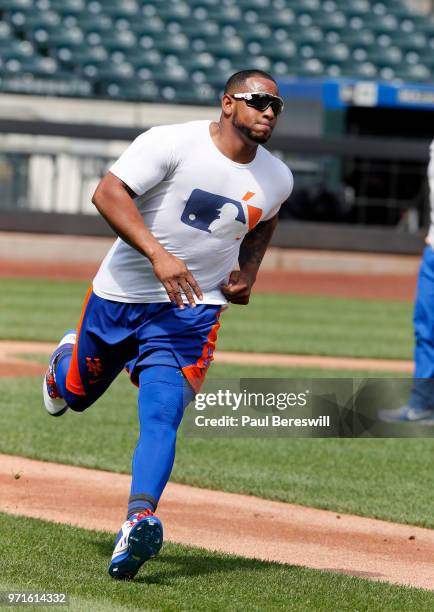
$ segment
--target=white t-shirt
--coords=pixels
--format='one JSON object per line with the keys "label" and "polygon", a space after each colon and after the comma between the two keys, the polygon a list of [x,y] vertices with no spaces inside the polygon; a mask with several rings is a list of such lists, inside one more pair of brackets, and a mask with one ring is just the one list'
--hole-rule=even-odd
{"label": "white t-shirt", "polygon": [[429,196],[430,200],[430,226],[428,235],[426,241],[434,250],[434,140],[432,140],[430,148],[430,159],[428,167]]}
{"label": "white t-shirt", "polygon": [[[204,293],[203,304],[225,304],[226,300],[220,290],[220,285],[227,281],[230,273],[237,265],[240,245],[245,234],[259,222],[273,217],[290,194],[293,186],[292,174],[286,165],[259,145],[253,161],[247,164],[235,163],[221,153],[215,145],[210,134],[210,121],[196,121],[182,124],[155,127],[137,137],[109,170],[137,194],[135,201],[147,227],[167,251],[184,261]],[[94,291],[98,296],[115,301],[133,303],[168,302],[169,298],[163,286],[154,275],[150,261],[122,240],[118,238],[106,256],[93,282]]]}

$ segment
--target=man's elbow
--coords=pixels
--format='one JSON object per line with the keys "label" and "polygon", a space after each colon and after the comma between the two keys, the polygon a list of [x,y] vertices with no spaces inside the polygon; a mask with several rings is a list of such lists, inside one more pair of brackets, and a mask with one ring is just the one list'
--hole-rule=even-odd
{"label": "man's elbow", "polygon": [[98,208],[99,198],[99,184],[92,196],[91,200],[92,204],[96,206],[96,208]]}
{"label": "man's elbow", "polygon": [[106,201],[108,196],[106,182],[104,177],[99,183],[95,191],[92,196],[91,200],[92,204],[96,207],[98,211],[101,211],[103,207],[104,201]]}

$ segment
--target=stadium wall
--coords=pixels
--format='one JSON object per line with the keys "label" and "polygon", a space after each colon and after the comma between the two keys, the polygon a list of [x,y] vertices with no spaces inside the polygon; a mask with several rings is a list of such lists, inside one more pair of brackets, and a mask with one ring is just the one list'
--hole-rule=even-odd
{"label": "stadium wall", "polygon": [[[109,236],[111,232],[90,203],[91,194],[109,165],[138,133],[154,125],[198,119],[217,119],[220,110],[214,107],[180,106],[18,96],[0,95],[0,174],[2,154],[15,156],[3,173],[16,172],[17,178],[9,193],[2,193],[0,208],[0,229],[7,231],[22,231]],[[339,165],[341,159],[356,158],[393,162],[397,168],[401,162],[418,164],[424,177],[428,156],[429,140],[393,139],[339,135],[322,135],[323,121],[321,104],[313,98],[307,102],[294,98],[290,102],[286,122],[281,123],[270,144],[271,149],[281,155],[294,171],[297,185],[304,176],[309,185],[311,173],[322,172],[324,180],[330,180],[330,159],[338,160],[333,165]],[[410,206],[399,227],[363,227],[344,224],[300,222],[293,218],[281,221],[273,244],[282,247],[388,252],[393,253],[419,253],[422,248],[424,231],[420,229],[420,211]],[[24,159],[23,171],[16,170]]]}

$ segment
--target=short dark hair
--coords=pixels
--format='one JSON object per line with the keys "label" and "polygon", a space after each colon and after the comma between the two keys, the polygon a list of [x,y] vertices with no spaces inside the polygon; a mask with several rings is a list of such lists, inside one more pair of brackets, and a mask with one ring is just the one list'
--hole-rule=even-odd
{"label": "short dark hair", "polygon": [[257,69],[253,69],[249,70],[245,70],[234,73],[227,81],[224,89],[224,93],[228,93],[233,91],[243,86],[248,78],[255,76],[258,76],[271,81],[277,85],[276,80],[269,74],[261,70]]}

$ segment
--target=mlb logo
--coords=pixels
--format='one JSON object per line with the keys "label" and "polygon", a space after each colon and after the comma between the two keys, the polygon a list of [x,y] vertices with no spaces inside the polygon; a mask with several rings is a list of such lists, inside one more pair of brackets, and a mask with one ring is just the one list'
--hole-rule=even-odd
{"label": "mlb logo", "polygon": [[[215,194],[199,189],[195,189],[191,193],[181,217],[182,222],[194,228],[208,233],[220,238],[239,239],[258,222],[262,213],[261,209],[248,205],[247,208],[249,219],[246,219],[246,215],[242,203],[227,197]],[[252,192],[247,192],[243,199],[245,201],[254,195]]]}

